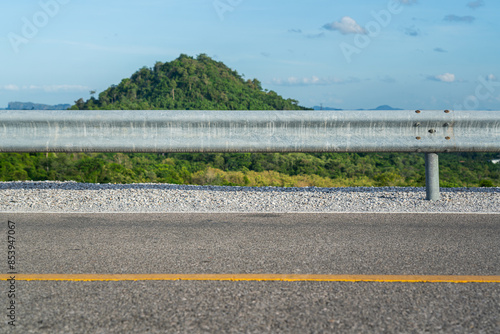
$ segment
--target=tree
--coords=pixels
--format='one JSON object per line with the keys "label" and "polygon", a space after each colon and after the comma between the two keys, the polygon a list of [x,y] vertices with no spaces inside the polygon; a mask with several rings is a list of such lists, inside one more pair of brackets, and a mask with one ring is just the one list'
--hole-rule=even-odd
{"label": "tree", "polygon": [[72,109],[172,109],[210,110],[212,109],[225,110],[247,109],[264,110],[306,109],[299,106],[296,100],[284,99],[275,92],[264,91],[260,81],[256,79],[245,81],[242,76],[222,63],[213,60],[205,54],[201,54],[195,59],[182,53],[177,59],[166,63],[156,62],[153,68],[142,67],[129,78],[124,79],[117,85],[113,85],[100,94],[98,99],[93,98],[95,91],[91,91],[92,98],[85,102],[81,99],[75,103]]}

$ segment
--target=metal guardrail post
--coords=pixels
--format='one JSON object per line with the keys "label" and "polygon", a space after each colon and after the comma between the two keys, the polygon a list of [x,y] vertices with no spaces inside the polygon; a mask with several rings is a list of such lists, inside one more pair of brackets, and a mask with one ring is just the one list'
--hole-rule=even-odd
{"label": "metal guardrail post", "polygon": [[426,199],[431,201],[435,201],[440,200],[439,174],[439,161],[438,154],[434,153],[426,153],[425,158],[426,180],[426,192],[427,194]]}

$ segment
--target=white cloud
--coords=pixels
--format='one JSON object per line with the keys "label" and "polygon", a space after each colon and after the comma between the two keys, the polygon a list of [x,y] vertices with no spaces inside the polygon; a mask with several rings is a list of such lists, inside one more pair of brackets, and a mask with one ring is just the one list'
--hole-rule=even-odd
{"label": "white cloud", "polygon": [[362,28],[354,19],[348,16],[344,16],[340,21],[327,24],[326,24],[322,27],[328,30],[337,31],[338,31],[343,34],[367,34],[367,33],[366,29]]}
{"label": "white cloud", "polygon": [[274,78],[270,83],[275,85],[286,86],[296,86],[319,85],[325,85],[342,84],[358,82],[360,80],[355,78],[351,78],[347,80],[340,79],[335,77],[321,78],[316,76],[306,77],[292,77],[294,76],[284,79],[278,78]]}
{"label": "white cloud", "polygon": [[429,80],[442,82],[451,83],[456,81],[456,76],[453,74],[449,73],[439,74],[441,75],[432,76],[428,77]]}
{"label": "white cloud", "polygon": [[444,73],[446,74],[438,75],[436,77],[437,79],[444,82],[454,82],[456,79],[455,75],[450,73]]}
{"label": "white cloud", "polygon": [[12,84],[7,84],[9,85],[0,86],[0,90],[16,91],[23,90],[25,91],[30,90],[42,91],[50,93],[64,91],[85,91],[89,90],[89,87],[81,85],[28,85],[20,86]]}
{"label": "white cloud", "polygon": [[20,89],[19,86],[11,84],[7,84],[9,85],[0,86],[1,91],[2,90],[13,91],[18,91]]}
{"label": "white cloud", "polygon": [[497,81],[497,79],[495,75],[491,74],[490,74],[486,77],[487,81]]}

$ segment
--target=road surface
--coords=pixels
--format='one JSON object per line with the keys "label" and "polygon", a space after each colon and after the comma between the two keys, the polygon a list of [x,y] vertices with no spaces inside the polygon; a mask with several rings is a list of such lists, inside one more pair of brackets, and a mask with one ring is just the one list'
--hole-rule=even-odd
{"label": "road surface", "polygon": [[[391,332],[499,332],[500,325],[500,215],[452,214],[151,214],[20,214],[0,213],[0,219],[7,234],[7,221],[15,222],[16,252],[16,269],[18,276],[40,274],[85,274],[91,281],[65,279],[41,281],[16,280],[16,328],[5,324],[0,332],[11,333],[171,333],[244,333]],[[198,279],[211,274],[260,275],[262,281],[177,280],[135,281],[131,280],[99,281],[106,274],[180,274],[197,274]],[[299,278],[308,275],[325,275],[329,277],[369,275],[381,278],[381,282],[267,281],[268,274],[294,275]],[[449,276],[449,282],[441,283],[384,282],[387,275]],[[463,276],[494,277],[495,283],[453,283],[453,277]],[[7,258],[7,239],[3,250]],[[9,300],[3,297],[4,310]]]}

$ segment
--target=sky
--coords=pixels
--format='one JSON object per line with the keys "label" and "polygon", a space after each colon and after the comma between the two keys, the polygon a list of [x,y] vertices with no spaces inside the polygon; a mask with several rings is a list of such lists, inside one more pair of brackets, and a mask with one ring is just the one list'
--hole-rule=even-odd
{"label": "sky", "polygon": [[305,1],[275,0],[43,0],[1,1],[0,10],[0,108],[5,108],[10,101],[32,102],[49,104],[72,103],[80,98],[89,99],[91,89],[100,92],[128,77],[143,66],[152,67],[158,61],[169,62],[184,54],[195,57],[202,53],[224,63],[248,79],[257,78],[266,89],[273,90],[284,97],[298,100],[301,105],[308,107],[319,106],[347,109],[372,108],[382,105],[408,109],[500,110],[500,0],[309,0]]}

